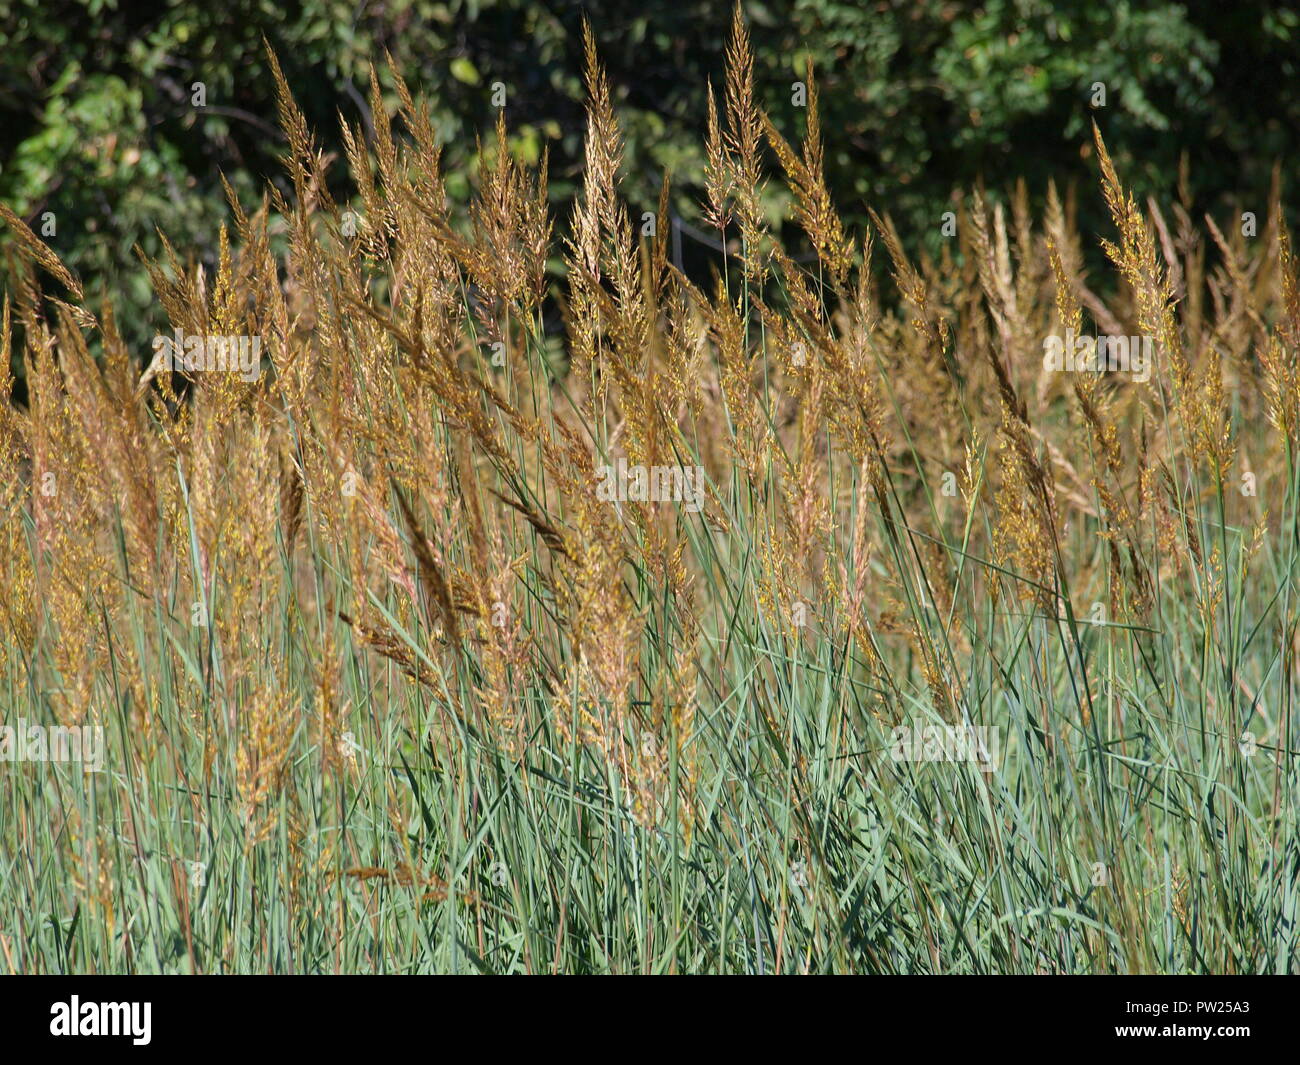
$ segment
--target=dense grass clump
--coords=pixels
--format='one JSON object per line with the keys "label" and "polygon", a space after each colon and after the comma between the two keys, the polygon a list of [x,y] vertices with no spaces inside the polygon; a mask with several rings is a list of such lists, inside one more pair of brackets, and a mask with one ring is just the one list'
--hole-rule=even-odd
{"label": "dense grass clump", "polygon": [[[619,198],[620,130],[589,38],[587,171],[559,240],[547,210],[546,171],[511,159],[504,120],[486,146],[469,217],[449,212],[433,128],[399,76],[399,125],[372,82],[373,140],[345,125],[354,202],[332,202],[321,157],[272,57],[294,193],[232,208],[214,277],[172,252],[148,265],[168,336],[257,338],[262,372],[243,374],[127,351],[110,307],[87,307],[76,279],[12,211],[2,212],[32,266],[4,302],[2,373],[22,365],[30,402],[0,405],[0,701],[8,727],[83,725],[104,730],[103,771],[36,759],[0,766],[0,962],[27,972],[1272,972],[1296,969],[1300,902],[1293,697],[1296,693],[1300,293],[1288,232],[1276,205],[1253,236],[1193,216],[1189,198],[1137,206],[1095,137],[1114,278],[1086,279],[1072,208],[1050,190],[1040,219],[1022,186],[1003,207],[966,197],[943,260],[912,262],[886,214],[861,236],[845,231],[825,189],[813,72],[802,139],[792,145],[756,104],[746,29],[738,17],[707,132],[707,215],[725,249],[707,286],[673,268],[667,233]],[[1100,370],[1054,365],[1043,350],[1086,334],[1135,337],[1128,364]],[[759,203],[771,162],[783,173],[802,247],[787,251]],[[944,748],[933,740],[971,726],[996,744],[991,760]],[[551,299],[563,308],[562,344],[543,325]],[[878,243],[893,273],[887,292],[872,279]],[[563,254],[563,280],[552,294],[548,255]]]}

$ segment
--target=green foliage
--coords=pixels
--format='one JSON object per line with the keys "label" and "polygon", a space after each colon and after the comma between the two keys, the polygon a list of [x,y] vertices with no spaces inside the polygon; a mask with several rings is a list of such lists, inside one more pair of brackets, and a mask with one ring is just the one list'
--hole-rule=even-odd
{"label": "green foliage", "polygon": [[[132,246],[157,253],[159,228],[173,236],[183,257],[215,263],[218,227],[226,216],[220,173],[244,196],[281,177],[272,88],[262,38],[275,49],[324,150],[339,153],[337,113],[366,119],[370,62],[390,53],[411,84],[426,94],[446,150],[449,193],[458,200],[469,196],[479,130],[492,123],[491,86],[504,84],[512,146],[527,161],[550,152],[552,200],[565,203],[581,166],[582,104],[578,35],[581,10],[521,0],[383,0],[376,2],[241,0],[211,7],[178,0],[138,7],[113,0],[18,0],[0,7],[0,197],[31,221],[53,211],[58,231],[49,243],[91,286],[126,303],[125,328],[140,340],[157,318]],[[791,87],[812,59],[822,88],[831,194],[857,222],[871,204],[889,204],[906,242],[938,250],[938,221],[953,191],[982,178],[993,191],[1022,176],[1036,198],[1049,180],[1090,182],[1089,125],[1096,118],[1139,195],[1172,189],[1185,147],[1198,207],[1262,203],[1274,161],[1294,158],[1300,107],[1294,96],[1296,11],[1269,4],[1210,5],[1195,11],[1170,3],[1093,4],[1072,0],[997,0],[974,6],[942,0],[879,1],[797,0],[791,5],[749,3],[761,101],[789,134],[800,133],[803,113],[791,103]],[[595,28],[627,139],[625,188],[634,203],[653,209],[664,171],[674,174],[674,211],[697,220],[707,84],[719,85],[728,9],[714,2],[595,5]],[[1093,83],[1106,85],[1107,107],[1090,106]],[[195,82],[206,87],[206,109],[190,102]],[[389,104],[392,86],[379,74]]]}

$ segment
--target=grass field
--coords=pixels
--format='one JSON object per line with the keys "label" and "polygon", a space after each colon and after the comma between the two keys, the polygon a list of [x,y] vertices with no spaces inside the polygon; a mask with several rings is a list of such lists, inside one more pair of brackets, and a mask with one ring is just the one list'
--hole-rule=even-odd
{"label": "grass field", "polygon": [[[354,201],[333,202],[310,134],[275,63],[293,192],[231,207],[219,270],[207,274],[179,249],[151,266],[163,342],[141,354],[23,220],[1,211],[27,267],[5,296],[1,370],[22,366],[28,403],[0,403],[0,694],[9,760],[0,773],[0,968],[21,972],[1272,973],[1300,969],[1296,730],[1300,285],[1278,199],[1251,225],[1201,216],[1172,176],[1168,202],[1134,203],[1098,135],[1091,149],[1113,229],[1079,234],[1070,199],[1051,188],[1039,213],[1022,186],[995,203],[978,189],[954,203],[942,258],[909,258],[881,203],[868,233],[846,233],[826,192],[812,72],[805,129],[777,131],[756,103],[745,29],[738,21],[709,127],[706,217],[723,246],[712,283],[675,270],[664,209],[619,200],[619,122],[590,40],[587,171],[568,218],[548,215],[545,172],[510,158],[504,122],[487,137],[469,216],[445,207],[435,135],[407,90],[394,117],[373,85],[374,141],[348,128]],[[1127,369],[1054,368],[1044,351],[1085,334],[1134,337]],[[102,769],[32,755],[32,726],[102,729]],[[226,347],[211,338],[257,339],[261,372],[209,372]],[[763,186],[787,185],[786,215],[803,233],[785,249],[764,207]],[[1110,275],[1086,277],[1083,250],[1104,241]],[[968,726],[996,745],[987,759],[950,738]],[[543,319],[558,304],[562,336]]]}

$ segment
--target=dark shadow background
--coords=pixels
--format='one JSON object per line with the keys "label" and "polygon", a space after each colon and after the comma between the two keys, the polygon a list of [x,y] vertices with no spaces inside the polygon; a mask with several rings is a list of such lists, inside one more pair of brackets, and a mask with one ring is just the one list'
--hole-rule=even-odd
{"label": "dark shadow background", "polygon": [[[150,335],[162,324],[132,246],[156,253],[160,228],[183,253],[211,263],[227,210],[218,179],[222,171],[251,203],[268,179],[282,182],[273,85],[261,45],[264,35],[274,48],[323,147],[340,152],[337,112],[367,121],[368,66],[374,60],[392,104],[396,102],[382,60],[389,51],[413,88],[426,94],[445,142],[449,192],[460,201],[472,193],[476,137],[494,124],[491,83],[504,83],[513,149],[527,160],[550,148],[551,194],[563,226],[580,168],[583,127],[580,20],[587,11],[612,81],[627,144],[624,190],[634,209],[653,209],[664,169],[674,173],[674,211],[689,224],[698,220],[707,86],[721,87],[730,10],[716,0],[649,0],[581,5],[533,0],[335,0],[142,3],[129,0],[0,0],[0,197],[44,236],[94,293],[113,296],[128,334]],[[940,219],[955,193],[982,179],[995,198],[1022,177],[1039,205],[1050,180],[1075,191],[1084,234],[1109,233],[1090,140],[1090,122],[1097,119],[1124,180],[1140,195],[1172,200],[1184,157],[1196,210],[1213,212],[1226,232],[1230,211],[1255,210],[1263,224],[1274,163],[1281,163],[1284,201],[1294,208],[1300,13],[1272,3],[1109,3],[1027,0],[973,4],[926,0],[747,2],[760,98],[790,138],[802,136],[804,113],[791,105],[791,85],[810,56],[818,73],[831,188],[849,224],[861,225],[869,205],[892,215],[911,250],[938,251]],[[685,265],[699,271],[712,253],[686,239]],[[340,160],[334,167],[341,199],[352,194]],[[782,185],[772,181],[769,208],[779,218]],[[1096,82],[1106,86],[1106,107],[1090,106]],[[194,83],[203,83],[207,107],[193,106]]]}

